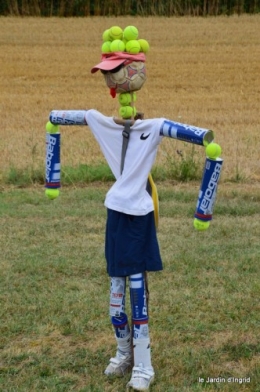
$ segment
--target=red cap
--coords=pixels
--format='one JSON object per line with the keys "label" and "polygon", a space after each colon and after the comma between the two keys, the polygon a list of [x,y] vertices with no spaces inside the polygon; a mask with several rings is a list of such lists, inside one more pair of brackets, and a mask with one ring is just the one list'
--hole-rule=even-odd
{"label": "red cap", "polygon": [[114,53],[110,53],[102,54],[101,61],[100,63],[96,65],[91,69],[91,73],[95,73],[99,70],[109,71],[114,69],[120,65],[124,63],[127,64],[131,63],[133,61],[140,61],[145,62],[145,53],[131,54],[124,52],[112,52]]}

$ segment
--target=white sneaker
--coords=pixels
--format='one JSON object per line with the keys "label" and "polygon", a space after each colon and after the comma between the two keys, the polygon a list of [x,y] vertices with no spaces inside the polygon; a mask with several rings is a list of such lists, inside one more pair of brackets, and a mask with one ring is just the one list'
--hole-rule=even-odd
{"label": "white sneaker", "polygon": [[149,391],[150,384],[154,381],[154,372],[153,367],[145,368],[141,362],[138,366],[133,367],[132,376],[130,381],[128,382],[127,387],[127,391],[130,391],[131,389],[135,391]]}
{"label": "white sneaker", "polygon": [[121,354],[117,350],[116,357],[110,359],[110,362],[106,369],[104,373],[108,376],[112,376],[123,377],[125,374],[129,369],[132,364],[132,354],[126,355]]}

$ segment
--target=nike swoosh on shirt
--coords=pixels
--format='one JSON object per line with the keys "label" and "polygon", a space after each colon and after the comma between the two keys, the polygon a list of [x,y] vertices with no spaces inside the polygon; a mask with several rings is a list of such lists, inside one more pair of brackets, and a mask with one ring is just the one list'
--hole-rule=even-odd
{"label": "nike swoosh on shirt", "polygon": [[144,133],[142,133],[142,135],[140,137],[141,140],[145,140],[150,136],[150,132],[148,135],[144,135]]}

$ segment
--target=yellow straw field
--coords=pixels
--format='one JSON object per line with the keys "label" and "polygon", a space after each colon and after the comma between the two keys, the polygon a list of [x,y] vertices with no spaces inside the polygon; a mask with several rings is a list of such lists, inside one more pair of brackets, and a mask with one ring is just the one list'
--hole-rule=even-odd
{"label": "yellow straw field", "polygon": [[[149,41],[151,48],[146,59],[148,78],[143,88],[137,94],[136,110],[144,112],[146,118],[165,117],[169,119],[214,130],[215,140],[222,146],[224,162],[222,181],[233,180],[239,177],[248,182],[260,182],[260,15],[243,16],[195,18],[190,17],[174,18],[153,17],[143,18],[120,17],[116,18],[45,18],[0,18],[0,180],[10,168],[44,167],[45,147],[45,126],[50,111],[54,109],[83,109],[94,108],[109,116],[118,116],[119,103],[117,99],[112,99],[100,72],[92,75],[89,70],[101,59],[102,31],[114,25],[125,27],[130,24],[138,27],[140,36]],[[103,158],[88,127],[63,127],[62,131],[62,165],[92,164],[102,162]],[[157,158],[156,165],[167,165],[167,157],[171,154],[174,158],[177,149],[189,151],[190,145],[164,138]],[[200,147],[195,147],[202,162],[205,156]]]}

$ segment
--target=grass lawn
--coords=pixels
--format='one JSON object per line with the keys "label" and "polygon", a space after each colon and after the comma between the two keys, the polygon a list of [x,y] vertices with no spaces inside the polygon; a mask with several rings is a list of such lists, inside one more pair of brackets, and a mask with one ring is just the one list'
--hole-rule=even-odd
{"label": "grass lawn", "polygon": [[[260,180],[259,152],[260,148],[259,136],[260,132],[259,113],[260,92],[259,88],[260,58],[259,46],[260,38],[260,14],[250,15],[196,18],[190,17],[169,18],[159,17],[136,18],[130,17],[60,18],[6,17],[0,18],[0,43],[1,47],[0,64],[0,104],[1,116],[0,139],[0,183],[17,183],[17,174],[21,182],[27,172],[27,183],[39,182],[39,173],[44,173],[45,135],[45,125],[52,109],[95,109],[107,116],[119,116],[119,99],[112,99],[101,73],[91,74],[90,69],[101,60],[102,31],[114,25],[125,27],[132,24],[138,27],[140,35],[151,44],[146,58],[147,80],[141,90],[137,92],[136,110],[144,113],[145,118],[163,118],[213,130],[216,142],[220,144],[225,165],[221,180],[235,181]],[[61,154],[62,168],[102,164],[104,160],[100,149],[88,127],[72,127],[61,127],[62,141]],[[169,162],[178,160],[177,149],[187,159],[190,155],[190,145],[164,137],[157,156],[156,166],[167,167]],[[200,152],[196,147],[195,153],[201,165]]]}
{"label": "grass lawn", "polygon": [[[0,299],[1,303],[0,344],[0,390],[6,392],[44,391],[117,392],[124,391],[129,375],[121,379],[108,379],[102,374],[109,359],[115,352],[113,333],[108,314],[109,280],[106,273],[103,247],[106,211],[102,204],[109,185],[100,183],[84,187],[64,187],[58,200],[50,201],[44,196],[44,189],[39,187],[24,189],[2,189],[0,196]],[[220,185],[212,223],[207,232],[195,232],[192,223],[199,187],[198,183],[179,184],[163,182],[158,185],[160,200],[160,219],[158,235],[164,264],[164,272],[150,274],[150,324],[153,363],[156,373],[156,379],[151,392],[228,391],[260,391],[259,301],[260,285],[259,279],[260,237],[260,194],[259,185],[225,183]]]}

